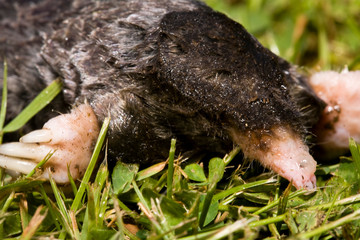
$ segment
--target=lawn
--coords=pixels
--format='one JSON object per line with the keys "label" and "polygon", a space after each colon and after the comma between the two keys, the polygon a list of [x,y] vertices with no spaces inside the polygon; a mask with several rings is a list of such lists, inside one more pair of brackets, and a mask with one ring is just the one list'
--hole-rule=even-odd
{"label": "lawn", "polygon": [[[144,169],[135,164],[118,163],[111,174],[108,170],[104,159],[98,157],[104,141],[108,122],[105,120],[89,167],[83,180],[66,187],[57,186],[54,181],[47,182],[35,178],[37,171],[13,181],[1,170],[0,175],[0,239],[169,239],[193,240],[208,239],[360,239],[360,146],[353,141],[349,141],[351,153],[331,163],[320,163],[317,169],[317,191],[295,190],[287,181],[265,170],[255,162],[242,162],[238,148],[224,156],[196,159],[183,159],[177,150],[175,139],[169,145],[169,157],[162,162]],[[225,13],[233,19],[241,23],[267,47],[289,61],[302,67],[305,73],[328,69],[341,70],[346,67],[352,70],[360,69],[360,4],[358,0],[338,1],[321,0],[283,1],[207,0],[208,4],[215,9]],[[1,129],[5,132],[17,130],[42,107],[42,103],[52,99],[61,90],[61,83],[57,81],[44,91],[31,106],[22,112],[17,119]],[[98,168],[93,168],[97,160],[104,163]]]}

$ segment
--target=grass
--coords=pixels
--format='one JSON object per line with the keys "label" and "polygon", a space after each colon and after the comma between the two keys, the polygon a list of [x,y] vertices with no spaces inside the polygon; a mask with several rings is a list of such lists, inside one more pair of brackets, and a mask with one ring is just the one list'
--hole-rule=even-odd
{"label": "grass", "polygon": [[267,47],[277,54],[295,64],[317,69],[342,69],[346,64],[351,70],[360,69],[360,25],[360,4],[358,0],[337,1],[319,0],[315,1],[309,0],[296,1],[278,0],[273,1],[259,0],[249,0],[245,1],[235,0],[206,0],[207,3],[215,9],[225,13],[233,19],[241,23]]}
{"label": "grass", "polygon": [[[283,180],[266,172],[257,171],[252,164],[237,165],[236,159],[239,149],[235,149],[225,157],[184,162],[176,150],[176,140],[169,144],[169,159],[142,170],[135,164],[118,163],[110,175],[104,161],[97,170],[93,181],[89,180],[94,168],[90,166],[80,185],[74,183],[69,191],[56,185],[54,181],[46,182],[26,176],[12,182],[3,172],[0,177],[0,239],[174,239],[190,240],[201,239],[278,239],[282,238],[297,239],[359,239],[360,235],[360,146],[351,139],[349,144],[351,155],[340,159],[336,164],[318,166],[316,174],[318,187],[317,191],[295,190]],[[353,70],[359,69],[360,31],[359,20],[360,6],[356,0],[348,0],[346,4],[340,1],[300,1],[295,4],[285,0],[265,1],[227,1],[207,0],[210,5],[242,23],[259,38],[261,42],[275,52],[292,62],[304,66],[310,71],[314,69],[341,69],[346,65]],[[28,108],[10,126],[1,124],[2,132],[16,129],[40,109]],[[37,99],[33,106],[48,102],[59,92],[59,82],[55,82],[51,91],[44,91]],[[91,163],[96,161],[106,134],[107,124],[105,120]],[[6,88],[4,88],[0,123],[4,122],[4,108],[6,104]],[[3,80],[7,80],[5,66]]]}

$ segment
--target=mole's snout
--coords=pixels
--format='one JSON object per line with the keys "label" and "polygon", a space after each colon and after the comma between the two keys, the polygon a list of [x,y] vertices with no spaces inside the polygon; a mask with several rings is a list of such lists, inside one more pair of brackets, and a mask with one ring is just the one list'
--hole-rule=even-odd
{"label": "mole's snout", "polygon": [[262,133],[250,132],[246,135],[244,135],[235,131],[232,132],[233,137],[248,158],[257,159],[265,166],[292,182],[295,187],[299,189],[301,188],[312,189],[316,188],[316,178],[314,174],[316,169],[316,162],[309,153],[309,148],[304,143],[300,136],[291,129],[285,126],[280,127],[274,127],[270,131]]}

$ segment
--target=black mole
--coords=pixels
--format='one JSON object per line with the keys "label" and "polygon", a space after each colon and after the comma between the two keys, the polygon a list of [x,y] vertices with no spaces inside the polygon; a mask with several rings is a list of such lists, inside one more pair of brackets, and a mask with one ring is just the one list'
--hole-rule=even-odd
{"label": "black mole", "polygon": [[[72,106],[88,102],[100,122],[110,114],[111,120],[109,131],[109,157],[113,160],[120,158],[124,161],[141,163],[167,158],[170,138],[176,138],[181,152],[192,151],[207,151],[225,153],[231,150],[235,144],[240,145],[247,157],[257,159],[291,181],[289,170],[273,165],[266,155],[271,152],[274,156],[288,147],[277,147],[278,143],[274,139],[284,143],[288,137],[294,137],[304,151],[308,152],[303,140],[309,129],[317,122],[324,105],[307,84],[306,79],[296,72],[295,67],[266,49],[238,23],[194,0],[162,0],[96,1],[76,0],[54,1],[49,0],[15,1],[0,0],[0,62],[6,57],[9,68],[9,105],[7,113],[8,120],[15,116],[47,85],[59,76],[65,85],[62,95],[29,123],[28,130],[39,128],[58,112],[64,112]],[[308,174],[299,173],[299,181],[294,179],[295,186],[312,188],[315,182],[311,168]],[[314,161],[309,156],[303,157],[298,162]]]}

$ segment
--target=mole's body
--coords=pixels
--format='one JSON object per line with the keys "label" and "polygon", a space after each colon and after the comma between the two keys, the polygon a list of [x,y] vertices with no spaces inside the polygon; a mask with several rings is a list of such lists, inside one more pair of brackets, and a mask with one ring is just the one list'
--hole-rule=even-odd
{"label": "mole's body", "polygon": [[[63,94],[28,125],[30,129],[38,128],[57,112],[65,112],[70,106],[81,105],[87,100],[99,123],[110,114],[111,120],[109,131],[109,158],[142,163],[166,158],[171,138],[177,138],[180,151],[206,151],[226,153],[236,144],[240,146],[247,157],[257,159],[289,180],[293,179],[296,187],[313,187],[315,183],[314,173],[316,164],[303,141],[308,131],[317,121],[325,105],[290,64],[267,50],[239,24],[232,21],[225,16],[194,0],[166,1],[159,0],[99,1],[53,1],[49,0],[29,1],[12,1],[0,0],[0,62],[6,57],[9,68],[9,106],[7,115],[9,119],[17,115],[30,100],[55,78],[60,77],[64,84]],[[97,127],[90,127],[92,133],[98,131]],[[29,142],[43,142],[36,139]]]}

